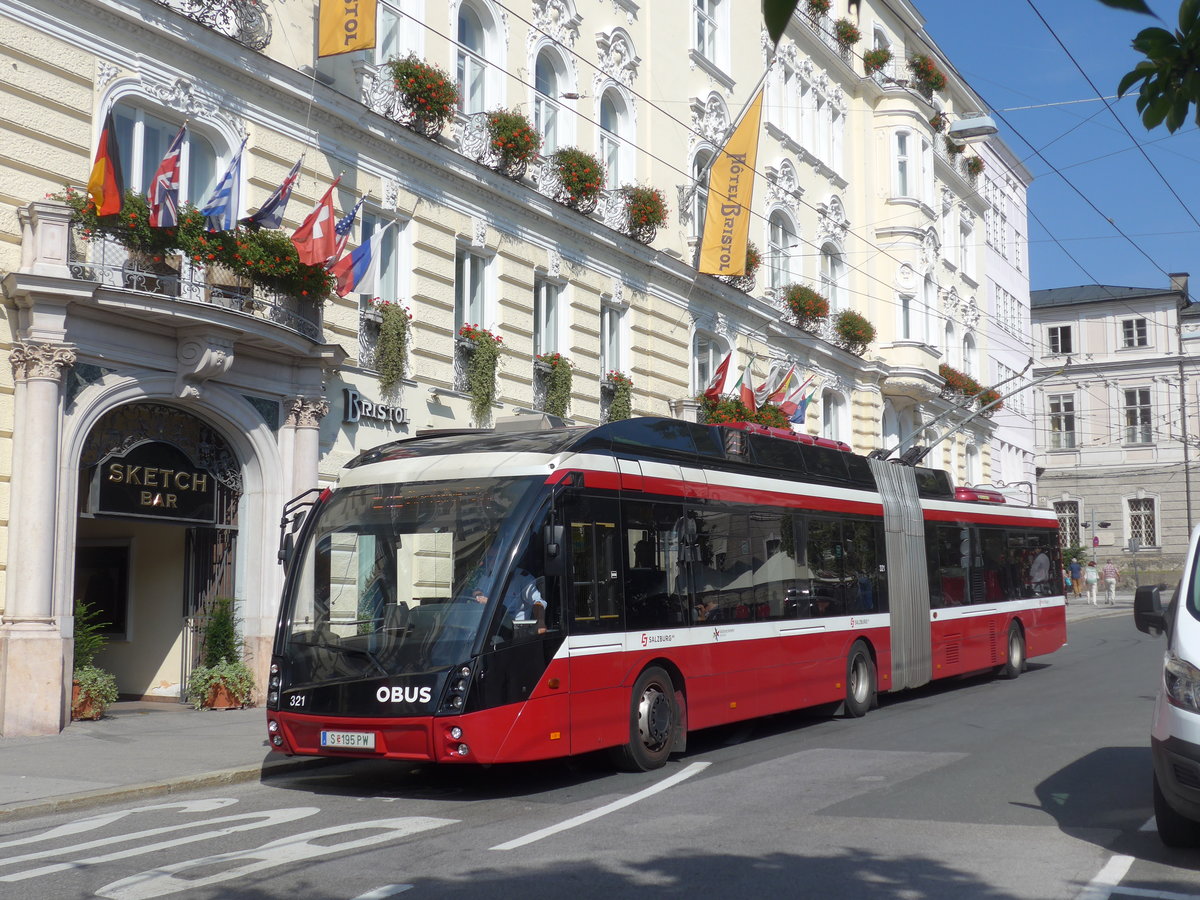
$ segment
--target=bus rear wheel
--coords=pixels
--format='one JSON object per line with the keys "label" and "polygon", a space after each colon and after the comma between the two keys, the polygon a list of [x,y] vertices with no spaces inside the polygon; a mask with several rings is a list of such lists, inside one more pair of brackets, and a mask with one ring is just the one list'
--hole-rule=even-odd
{"label": "bus rear wheel", "polygon": [[1005,679],[1016,679],[1025,668],[1026,656],[1026,648],[1024,635],[1020,625],[1014,621],[1010,626],[1007,639],[1007,661],[997,669],[998,674]]}
{"label": "bus rear wheel", "polygon": [[626,771],[648,771],[662,767],[667,761],[674,743],[680,719],[675,696],[675,688],[669,673],[658,667],[650,667],[640,675],[632,690],[629,730],[629,743],[615,749],[615,759],[618,766]]}
{"label": "bus rear wheel", "polygon": [[874,663],[866,644],[858,640],[852,647],[847,659],[845,713],[849,717],[863,717],[874,704],[876,695],[876,673]]}

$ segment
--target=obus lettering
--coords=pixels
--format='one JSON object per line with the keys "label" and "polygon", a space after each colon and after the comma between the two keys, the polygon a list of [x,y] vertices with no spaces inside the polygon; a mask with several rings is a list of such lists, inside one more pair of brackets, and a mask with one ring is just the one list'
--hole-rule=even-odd
{"label": "obus lettering", "polygon": [[423,687],[381,686],[376,693],[378,702],[383,703],[391,702],[396,703],[428,703],[432,698],[432,689],[427,686]]}

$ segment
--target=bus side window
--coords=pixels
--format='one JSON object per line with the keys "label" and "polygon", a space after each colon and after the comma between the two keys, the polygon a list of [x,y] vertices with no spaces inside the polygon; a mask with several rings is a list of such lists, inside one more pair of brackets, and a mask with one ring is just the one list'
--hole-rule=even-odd
{"label": "bus side window", "polygon": [[685,556],[691,556],[692,526],[685,517],[683,507],[677,504],[628,500],[621,503],[623,541],[622,548],[627,558],[634,563],[628,571],[625,583],[625,613],[628,627],[633,629],[669,627],[685,623],[685,605],[688,592]]}
{"label": "bus side window", "polygon": [[621,578],[622,564],[618,543],[617,506],[616,500],[576,495],[563,504],[562,521],[566,524],[570,558],[570,588],[567,603],[570,630],[575,633],[623,631]]}

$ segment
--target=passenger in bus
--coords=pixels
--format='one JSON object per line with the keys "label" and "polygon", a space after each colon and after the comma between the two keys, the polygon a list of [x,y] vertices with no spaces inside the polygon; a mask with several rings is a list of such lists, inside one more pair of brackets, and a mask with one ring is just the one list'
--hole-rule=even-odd
{"label": "passenger in bus", "polygon": [[1050,560],[1044,549],[1039,549],[1030,568],[1030,580],[1034,596],[1040,596],[1050,593]]}

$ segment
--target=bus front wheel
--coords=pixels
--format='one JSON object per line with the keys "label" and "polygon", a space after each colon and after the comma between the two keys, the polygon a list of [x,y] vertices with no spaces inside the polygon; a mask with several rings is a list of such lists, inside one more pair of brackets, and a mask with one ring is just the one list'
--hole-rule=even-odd
{"label": "bus front wheel", "polygon": [[865,643],[859,640],[852,647],[847,659],[845,712],[848,717],[863,717],[874,704],[876,694],[876,675],[874,662]]}
{"label": "bus front wheel", "polygon": [[640,675],[632,690],[629,729],[629,743],[616,749],[615,758],[619,767],[627,771],[648,771],[662,767],[669,757],[680,720],[673,681],[667,672],[658,667],[650,667]]}

